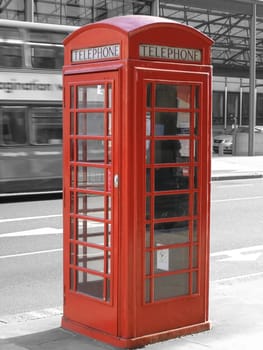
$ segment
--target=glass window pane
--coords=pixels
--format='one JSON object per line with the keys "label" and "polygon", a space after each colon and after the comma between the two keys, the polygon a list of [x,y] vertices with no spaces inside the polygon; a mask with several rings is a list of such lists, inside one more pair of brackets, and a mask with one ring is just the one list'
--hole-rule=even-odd
{"label": "glass window pane", "polygon": [[78,101],[78,108],[103,108],[105,103],[105,95],[104,86],[102,85],[92,85],[88,86],[79,86],[77,91]]}
{"label": "glass window pane", "polygon": [[198,167],[194,167],[194,187],[197,188],[198,188],[199,184],[199,179],[198,175],[199,173],[199,169]]}
{"label": "glass window pane", "polygon": [[194,151],[193,149],[194,155],[194,160],[197,161],[199,160],[198,144],[198,142],[196,139],[193,143],[193,145]]}
{"label": "glass window pane", "polygon": [[193,246],[192,257],[192,266],[193,268],[197,268],[198,266],[198,246]]}
{"label": "glass window pane", "polygon": [[195,108],[199,108],[200,100],[199,102],[200,94],[200,90],[199,86],[195,87],[194,86],[195,92],[195,100],[194,104]]}
{"label": "glass window pane", "polygon": [[185,243],[189,241],[189,222],[187,221],[177,221],[172,222],[166,222],[154,225],[154,242],[155,246],[159,245],[160,244],[165,245],[169,245],[181,243]]}
{"label": "glass window pane", "polygon": [[212,114],[213,116],[213,126],[221,126],[223,129],[224,121],[224,100],[225,100],[224,96],[224,92],[218,91],[214,91],[213,94],[213,102],[212,106],[213,110]]}
{"label": "glass window pane", "polygon": [[5,108],[2,113],[2,120],[0,120],[2,126],[1,128],[2,136],[1,138],[4,145],[19,145],[26,144],[27,141],[26,126],[25,110],[21,110],[17,109],[13,108],[15,109],[9,109],[5,110]]}
{"label": "glass window pane", "polygon": [[151,106],[152,94],[152,84],[147,84],[147,89],[146,102],[147,100],[146,104],[148,108],[149,107]]}
{"label": "glass window pane", "polygon": [[96,298],[103,299],[104,279],[104,278],[99,276],[90,274],[82,271],[77,271],[77,284],[76,289],[77,291],[88,295]]}
{"label": "glass window pane", "polygon": [[104,162],[104,140],[78,140],[77,143],[77,148],[78,150],[77,155],[77,159],[78,161],[87,162],[95,162],[100,163]]}
{"label": "glass window pane", "polygon": [[150,112],[146,112],[146,136],[150,136],[151,134],[151,114]]}
{"label": "glass window pane", "polygon": [[177,195],[166,195],[156,196],[155,199],[155,218],[166,218],[177,217],[188,216],[189,214],[189,195],[187,194],[179,194]]}
{"label": "glass window pane", "polygon": [[188,189],[189,187],[189,168],[187,167],[169,167],[165,168],[161,168],[155,169],[155,191],[175,190],[178,189]]}
{"label": "glass window pane", "polygon": [[112,86],[110,83],[108,86],[108,106],[106,107],[111,108],[112,108]]}
{"label": "glass window pane", "polygon": [[183,85],[156,84],[156,107],[180,108],[188,109],[190,107],[191,91],[191,86]]}
{"label": "glass window pane", "polygon": [[189,134],[190,130],[190,113],[186,112],[157,112],[155,116],[155,134],[156,136],[177,135],[183,134],[185,135]]}
{"label": "glass window pane", "polygon": [[173,248],[167,249],[167,248],[155,250],[155,272],[158,273],[165,271],[174,271],[178,270],[187,269],[189,268],[189,248],[187,247],[183,247],[179,248]]}
{"label": "glass window pane", "polygon": [[83,246],[79,244],[77,247],[77,266],[85,268],[99,272],[104,273],[104,251],[99,249],[94,248],[85,246]]}
{"label": "glass window pane", "polygon": [[183,162],[188,162],[190,157],[190,144],[189,140],[185,139],[181,140],[180,141],[180,147],[181,145],[180,154],[180,158],[181,156],[180,161]]}
{"label": "glass window pane", "polygon": [[199,203],[198,202],[198,194],[196,193],[194,193],[194,215],[198,215],[199,211],[198,207]]}
{"label": "glass window pane", "polygon": [[[78,212],[79,214],[93,217],[102,219],[105,218],[104,209],[105,204],[104,201],[104,196],[102,195],[89,194],[77,193]],[[108,209],[109,211],[110,209],[110,202],[109,200]]]}
{"label": "glass window pane", "polygon": [[79,167],[81,166],[77,167],[77,187],[80,188],[90,189],[95,190],[104,191],[105,187],[105,183],[104,170],[103,168],[89,167]]}
{"label": "glass window pane", "polygon": [[228,92],[227,97],[227,116],[228,116],[227,120],[227,124],[232,126],[231,127],[233,128],[238,125],[240,124],[239,118],[240,112],[239,114],[240,100],[240,93],[238,92]]}
{"label": "glass window pane", "polygon": [[70,239],[74,239],[75,237],[75,219],[71,217],[70,218]]}
{"label": "glass window pane", "polygon": [[192,293],[198,293],[198,274],[197,272],[193,272],[192,275]]}
{"label": "glass window pane", "polygon": [[71,112],[70,115],[70,134],[73,135],[74,135],[74,123],[75,125],[74,120],[74,113]]}
{"label": "glass window pane", "polygon": [[74,86],[70,86],[70,108],[74,108]]}
{"label": "glass window pane", "polygon": [[151,285],[150,281],[151,281],[150,279],[146,279],[145,282],[145,302],[148,303],[152,300],[150,298],[151,294]]}
{"label": "glass window pane", "polygon": [[[75,150],[74,144],[74,140],[71,139],[70,142],[70,160],[73,161],[74,159],[74,148]],[[70,183],[73,184],[73,182]],[[72,179],[73,181],[73,176]]]}
{"label": "glass window pane", "polygon": [[151,142],[150,140],[146,140],[146,147],[145,145],[146,149],[146,153],[145,158],[146,158],[146,162],[148,165],[151,161]]}
{"label": "glass window pane", "polygon": [[75,203],[74,199],[75,197],[74,192],[70,192],[70,213],[74,213],[74,203]]}
{"label": "glass window pane", "polygon": [[70,289],[73,290],[75,289],[75,280],[76,276],[75,271],[74,269],[70,269]]}
{"label": "glass window pane", "polygon": [[53,144],[53,145],[62,143],[62,111],[60,108],[56,109],[51,109],[39,108],[37,109],[32,109],[32,143],[37,144]]}
{"label": "glass window pane", "polygon": [[[90,220],[86,220],[78,218],[77,220],[76,218],[77,231],[77,235],[76,239],[80,241],[86,242],[102,246],[104,246],[104,225],[103,223]],[[110,231],[109,234],[110,236]]]}
{"label": "glass window pane", "polygon": [[151,254],[150,252],[146,252],[145,261],[145,274],[148,275],[151,273]]}
{"label": "glass window pane", "polygon": [[155,163],[176,163],[186,161],[187,157],[189,157],[189,140],[157,140],[159,141],[155,141]]}
{"label": "glass window pane", "polygon": [[[105,163],[110,164],[111,164],[112,160],[112,142],[111,140],[107,142],[107,159],[105,159]],[[111,178],[108,179],[111,180]]]}
{"label": "glass window pane", "polygon": [[149,197],[146,197],[146,219],[149,219],[151,214],[151,197],[147,196]]}
{"label": "glass window pane", "polygon": [[64,54],[63,47],[51,46],[47,46],[31,45],[31,64],[33,68],[55,69],[61,69],[63,65],[64,58]]}
{"label": "glass window pane", "polygon": [[189,85],[180,85],[178,86],[177,87],[177,94],[178,104],[178,108],[182,108],[187,109],[190,107],[191,95],[191,86]]}
{"label": "glass window pane", "polygon": [[112,114],[110,113],[106,114],[108,115],[108,130],[107,135],[110,136],[112,135]]}
{"label": "glass window pane", "polygon": [[241,121],[242,125],[248,125],[249,123],[249,93],[245,92],[243,92],[242,95],[242,119]]}
{"label": "glass window pane", "polygon": [[196,242],[198,241],[198,229],[197,220],[194,220],[193,225],[193,241]]}
{"label": "glass window pane", "polygon": [[199,113],[194,113],[194,131],[195,135],[197,135],[198,137],[199,133],[200,126],[199,123],[200,123],[199,120]]}
{"label": "glass window pane", "polygon": [[146,169],[146,190],[148,193],[151,189],[151,171],[150,169]]}
{"label": "glass window pane", "polygon": [[158,277],[154,279],[154,297],[155,301],[189,294],[189,274],[187,273],[182,273],[184,274],[179,274],[166,276]]}
{"label": "glass window pane", "polygon": [[151,243],[151,235],[150,228],[151,226],[147,224],[145,228],[145,241],[146,247],[150,247]]}
{"label": "glass window pane", "polygon": [[[22,67],[23,60],[22,59],[22,45],[14,44],[0,43],[0,53],[1,51],[0,60],[0,66],[3,67],[15,67],[13,68]],[[9,89],[8,92],[10,92]]]}
{"label": "glass window pane", "polygon": [[76,256],[75,249],[76,245],[71,243],[70,246],[70,264],[73,265],[75,264],[75,260]]}
{"label": "glass window pane", "polygon": [[28,41],[33,42],[39,42],[51,44],[62,44],[62,43],[64,39],[68,34],[69,33],[54,32],[50,32],[46,30],[44,31],[37,30],[31,29],[32,30],[28,30]]}
{"label": "glass window pane", "polygon": [[161,84],[157,84],[156,87],[156,104],[155,102],[156,107],[164,107],[175,108],[178,106],[177,103],[177,86],[175,85]]}
{"label": "glass window pane", "polygon": [[20,28],[9,27],[11,26],[6,27],[1,24],[0,31],[0,38],[7,40],[18,40],[22,41],[23,37],[22,36],[22,32],[18,29]]}
{"label": "glass window pane", "polygon": [[77,133],[78,135],[99,136],[104,136],[104,113],[78,113],[77,116]]}

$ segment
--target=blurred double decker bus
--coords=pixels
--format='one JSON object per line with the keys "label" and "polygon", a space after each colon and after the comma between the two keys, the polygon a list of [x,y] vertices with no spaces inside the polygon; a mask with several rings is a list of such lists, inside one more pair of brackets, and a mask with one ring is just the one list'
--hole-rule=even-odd
{"label": "blurred double decker bus", "polygon": [[4,20],[0,20],[0,163],[0,196],[9,193],[21,193],[51,191],[62,191],[62,69],[64,57],[63,39],[77,27]]}

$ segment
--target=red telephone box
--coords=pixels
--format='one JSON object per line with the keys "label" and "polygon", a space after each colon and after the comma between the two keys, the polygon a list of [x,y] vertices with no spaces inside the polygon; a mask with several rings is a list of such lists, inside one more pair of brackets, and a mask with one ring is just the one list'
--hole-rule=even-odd
{"label": "red telephone box", "polygon": [[156,341],[209,329],[208,312],[208,287],[210,198],[211,80],[210,52],[212,41],[195,29],[163,18],[147,16],[122,16],[87,25],[77,30],[65,40],[64,95],[64,310],[62,326],[119,347],[132,348]]}

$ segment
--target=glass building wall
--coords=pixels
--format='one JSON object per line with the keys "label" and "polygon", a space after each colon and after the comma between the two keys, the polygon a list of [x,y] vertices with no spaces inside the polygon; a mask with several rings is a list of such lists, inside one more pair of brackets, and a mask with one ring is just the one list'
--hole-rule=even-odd
{"label": "glass building wall", "polygon": [[[225,85],[223,78],[232,77],[240,79],[249,77],[250,56],[249,52],[250,34],[250,15],[244,12],[239,2],[241,13],[227,12],[219,9],[220,0],[210,0],[217,5],[218,9],[200,7],[189,7],[181,0],[73,0],[0,0],[0,19],[4,19],[79,26],[111,17],[130,14],[149,15],[157,15],[187,24],[200,30],[215,40],[212,49],[212,60],[214,76],[220,76],[222,80],[221,84],[213,85],[213,128],[217,132],[231,128],[233,124],[233,117],[237,125],[247,125],[249,121],[249,103],[248,84],[239,83],[232,88],[230,84]],[[263,17],[259,15],[260,11],[258,11],[257,24],[257,79],[263,79]],[[261,82],[257,89],[257,99],[256,106],[257,116],[256,125],[263,125],[263,86]],[[203,1],[197,1],[195,6],[206,3]],[[229,8],[238,2],[231,0]],[[263,5],[257,4],[259,10],[263,11]]]}
{"label": "glass building wall", "polygon": [[123,0],[34,0],[2,0],[0,3],[0,19],[21,20],[27,20],[36,22],[58,24],[74,25],[78,26],[115,16],[131,14],[138,14],[151,15],[153,1],[143,1],[139,0],[135,1]]}

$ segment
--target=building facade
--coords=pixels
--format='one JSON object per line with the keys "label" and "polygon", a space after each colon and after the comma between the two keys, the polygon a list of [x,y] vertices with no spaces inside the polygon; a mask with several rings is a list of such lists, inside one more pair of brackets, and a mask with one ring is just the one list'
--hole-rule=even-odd
{"label": "building facade", "polygon": [[[214,40],[212,51],[212,60],[214,77],[213,100],[213,120],[215,133],[231,128],[233,124],[233,117],[237,125],[248,125],[252,114],[255,114],[254,125],[263,125],[263,80],[263,3],[258,0],[230,0],[226,2],[219,0],[111,0],[0,0],[0,19],[5,19],[75,26],[80,26],[114,16],[131,14],[148,15],[155,15],[167,18],[193,26]],[[249,95],[250,90],[257,95],[255,104],[250,101],[255,101],[254,97]]]}

